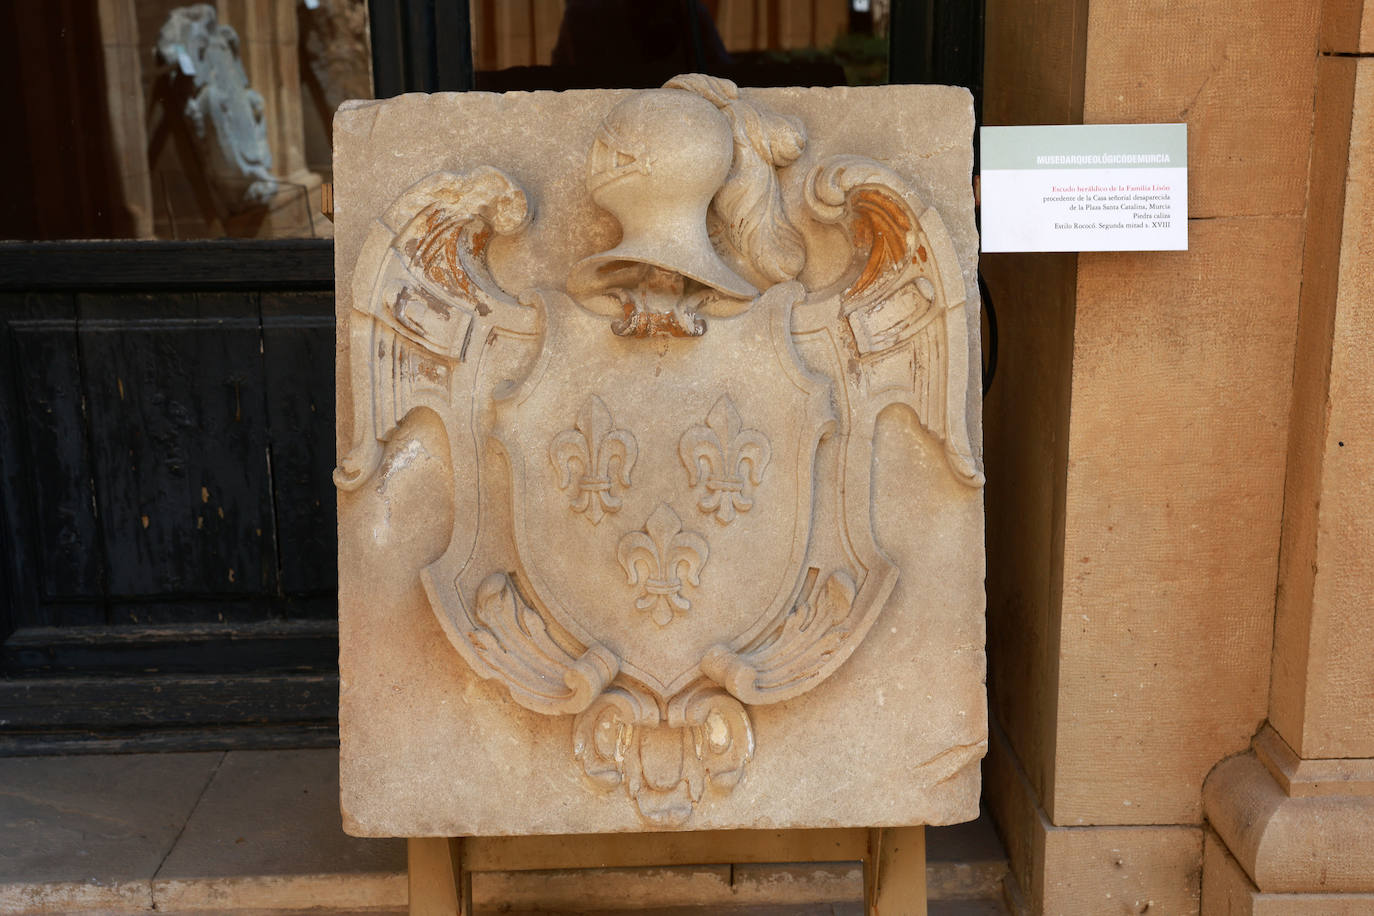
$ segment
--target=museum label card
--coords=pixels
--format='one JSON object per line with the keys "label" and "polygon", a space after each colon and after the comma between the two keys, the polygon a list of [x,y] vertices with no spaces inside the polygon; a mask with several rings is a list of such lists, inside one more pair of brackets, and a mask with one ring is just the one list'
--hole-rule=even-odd
{"label": "museum label card", "polygon": [[983,252],[1117,251],[1187,250],[1187,141],[1185,124],[1147,124],[981,127],[981,227]]}

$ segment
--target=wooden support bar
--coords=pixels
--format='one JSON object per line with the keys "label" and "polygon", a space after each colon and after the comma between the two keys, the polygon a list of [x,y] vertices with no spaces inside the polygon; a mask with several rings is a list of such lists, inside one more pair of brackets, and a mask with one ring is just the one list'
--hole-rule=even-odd
{"label": "wooden support bar", "polygon": [[[408,838],[407,845],[409,909],[410,916],[454,916],[459,913],[458,871],[454,867],[451,845],[461,848],[461,839],[452,840],[441,837]],[[461,916],[469,916],[471,907]]]}
{"label": "wooden support bar", "polygon": [[863,863],[866,912],[871,916],[926,916],[924,827],[916,827],[759,831],[707,831],[666,834],[606,834],[596,835],[440,838],[413,838],[408,841],[410,904],[411,916],[469,916],[473,913],[471,876],[475,872],[761,863],[859,861]]}
{"label": "wooden support bar", "polygon": [[863,868],[863,893],[867,913],[872,913],[871,903],[876,899],[879,862],[879,855],[881,847],[882,828],[874,828],[866,831],[866,844],[865,853],[862,860]]}
{"label": "wooden support bar", "polygon": [[880,836],[876,858],[874,894],[868,898],[869,913],[876,916],[926,916],[927,910],[926,866],[924,828],[917,826],[880,829],[876,831]]}
{"label": "wooden support bar", "polygon": [[749,831],[703,831],[666,834],[609,834],[564,836],[480,837],[466,838],[469,849],[468,868],[474,871],[501,871],[648,866],[807,861],[857,861],[866,856],[866,831],[861,829],[825,829],[817,830]]}

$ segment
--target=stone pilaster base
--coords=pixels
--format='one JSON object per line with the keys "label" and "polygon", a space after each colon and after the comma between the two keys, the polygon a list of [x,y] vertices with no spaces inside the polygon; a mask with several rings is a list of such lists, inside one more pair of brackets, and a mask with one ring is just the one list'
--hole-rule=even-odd
{"label": "stone pilaster base", "polygon": [[1099,916],[1115,913],[1194,914],[1198,912],[1198,868],[1202,843],[1201,829],[1190,825],[1107,825],[1061,826],[1053,824],[1000,726],[990,728],[989,754],[984,763],[985,797],[1007,848],[1011,869],[1006,897],[1009,909],[1020,916]]}
{"label": "stone pilaster base", "polygon": [[1204,810],[1208,823],[1202,885],[1203,916],[1339,916],[1374,913],[1374,759],[1303,760],[1273,730],[1265,726],[1250,751],[1223,761],[1211,772],[1204,787]]}

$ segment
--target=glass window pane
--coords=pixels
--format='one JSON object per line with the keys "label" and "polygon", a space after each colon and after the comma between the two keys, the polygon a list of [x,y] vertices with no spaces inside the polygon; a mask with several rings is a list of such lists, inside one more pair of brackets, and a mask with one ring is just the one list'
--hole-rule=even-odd
{"label": "glass window pane", "polygon": [[747,86],[880,84],[887,78],[887,0],[545,0],[471,0],[475,88],[490,91],[657,86],[678,73],[702,72],[725,77]]}
{"label": "glass window pane", "polygon": [[330,178],[330,126],[334,110],[346,98],[373,97],[366,0],[227,0],[198,4],[177,0],[58,1],[51,3],[15,3],[0,15],[0,52],[22,76],[25,136],[32,180],[0,211],[0,237],[11,239],[109,238],[328,237],[333,227],[320,213],[321,184]]}

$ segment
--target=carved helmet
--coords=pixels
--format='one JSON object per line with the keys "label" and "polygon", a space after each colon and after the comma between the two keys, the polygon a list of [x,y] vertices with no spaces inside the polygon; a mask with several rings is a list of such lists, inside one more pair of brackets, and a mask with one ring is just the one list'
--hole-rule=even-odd
{"label": "carved helmet", "polygon": [[615,106],[601,124],[589,156],[587,185],[594,201],[614,215],[622,226],[622,239],[616,247],[579,261],[569,280],[569,289],[577,295],[596,292],[615,282],[612,278],[627,264],[649,264],[678,273],[735,298],[753,298],[759,291],[725,264],[708,238],[706,218],[708,207],[731,169],[734,154],[732,129],[728,117],[701,95],[678,89],[660,89],[636,93]]}

